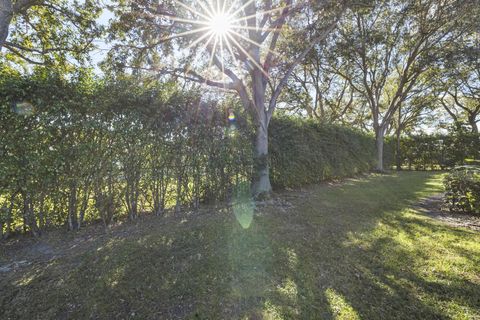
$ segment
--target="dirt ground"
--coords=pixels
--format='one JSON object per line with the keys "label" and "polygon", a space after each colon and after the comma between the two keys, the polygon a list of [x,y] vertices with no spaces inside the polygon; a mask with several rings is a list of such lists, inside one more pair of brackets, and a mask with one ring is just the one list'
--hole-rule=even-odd
{"label": "dirt ground", "polygon": [[449,225],[457,227],[465,227],[476,231],[480,231],[480,217],[472,215],[459,213],[451,213],[448,209],[444,208],[443,199],[443,194],[438,194],[431,197],[425,199],[420,202],[414,206],[417,210],[433,218],[441,221]]}

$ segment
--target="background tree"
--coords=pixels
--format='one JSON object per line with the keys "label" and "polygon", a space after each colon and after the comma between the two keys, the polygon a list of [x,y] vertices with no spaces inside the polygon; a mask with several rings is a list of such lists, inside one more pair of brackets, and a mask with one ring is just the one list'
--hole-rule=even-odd
{"label": "background tree", "polygon": [[352,87],[363,96],[370,110],[371,124],[375,133],[378,159],[377,170],[384,171],[383,160],[384,136],[397,110],[417,83],[421,75],[428,70],[437,50],[450,35],[455,26],[454,21],[467,15],[467,2],[461,1],[443,0],[439,1],[386,1],[378,2],[369,9],[362,9],[350,12],[344,19],[338,32],[339,39],[337,52],[345,62],[336,72],[348,80]]}
{"label": "background tree", "polygon": [[[119,43],[110,54],[112,61],[122,68],[126,65],[135,68],[142,68],[205,84],[222,89],[235,92],[253,120],[255,128],[255,175],[253,179],[253,193],[258,194],[271,191],[268,162],[268,126],[277,104],[277,100],[295,67],[301,62],[313,47],[326,37],[333,28],[344,8],[344,1],[258,1],[223,1],[211,3],[200,1],[176,1],[159,5],[152,5],[149,1],[118,2],[114,8],[117,19],[111,26],[113,38]],[[294,38],[303,39],[304,46],[295,56],[291,57],[278,51],[281,40]],[[165,56],[174,58],[167,63]],[[303,19],[307,14],[311,19]]]}
{"label": "background tree", "polygon": [[455,124],[460,127],[465,122],[470,128],[472,133],[479,134],[478,123],[480,119],[480,41],[478,31],[478,21],[465,21],[465,30],[458,30],[458,35],[455,40],[445,46],[442,59],[439,60],[439,68],[437,76],[433,77],[439,98],[439,102],[451,117]]}
{"label": "background tree", "polygon": [[54,63],[58,64],[70,59],[82,60],[86,58],[85,54],[92,49],[94,40],[100,35],[101,29],[97,25],[96,20],[101,12],[101,5],[95,0],[86,0],[82,2],[63,0],[0,0],[0,50],[6,51],[5,58],[17,61],[26,61],[32,64]]}
{"label": "background tree", "polygon": [[[395,135],[395,161],[397,170],[402,170],[402,166],[404,158],[401,147],[402,135],[412,133],[412,131],[421,129],[422,125],[427,124],[433,127],[433,123],[429,122],[429,116],[435,108],[436,99],[433,96],[432,92],[427,83],[422,81],[410,93],[398,108],[396,116],[392,120],[391,124],[387,132],[394,131]],[[414,131],[413,134],[417,134]]]}
{"label": "background tree", "polygon": [[[352,114],[356,100],[354,95],[356,93],[351,86],[348,81],[337,74],[329,70],[329,63],[335,63],[335,61],[327,61],[330,56],[329,51],[334,43],[334,38],[330,37],[315,46],[306,57],[304,61],[295,68],[289,81],[287,91],[282,97],[289,110],[305,115],[309,118],[313,118],[326,122],[338,122],[345,123],[349,122],[348,116]],[[296,47],[292,47],[293,52]]]}

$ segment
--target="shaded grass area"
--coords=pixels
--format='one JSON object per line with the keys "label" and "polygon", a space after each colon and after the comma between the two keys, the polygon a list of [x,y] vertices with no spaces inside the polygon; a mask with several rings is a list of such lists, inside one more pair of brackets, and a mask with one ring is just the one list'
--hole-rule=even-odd
{"label": "shaded grass area", "polygon": [[[7,318],[177,319],[480,319],[480,233],[442,224],[415,211],[411,206],[423,198],[441,191],[441,175],[427,172],[407,172],[393,175],[373,175],[339,184],[313,186],[301,191],[284,192],[276,195],[275,201],[259,206],[252,222],[248,224],[238,222],[242,215],[248,215],[248,205],[242,206],[245,212],[235,215],[231,208],[211,210],[179,217],[161,218],[150,217],[136,223],[120,226],[106,235],[85,230],[66,242],[60,241],[52,235],[40,240],[54,252],[47,259],[33,258],[31,264],[14,272],[0,274],[0,314]],[[5,246],[2,251],[7,259],[22,259],[23,250],[11,253],[15,246]]]}

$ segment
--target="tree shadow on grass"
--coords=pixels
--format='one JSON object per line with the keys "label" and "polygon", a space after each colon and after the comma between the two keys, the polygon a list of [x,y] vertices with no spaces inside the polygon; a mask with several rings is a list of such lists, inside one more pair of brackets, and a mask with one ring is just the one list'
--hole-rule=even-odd
{"label": "tree shadow on grass", "polygon": [[[297,263],[279,274],[279,289],[270,298],[281,317],[300,319],[358,318],[367,319],[447,319],[452,317],[451,311],[467,318],[478,316],[480,291],[480,282],[468,278],[456,269],[437,272],[430,270],[442,264],[442,251],[450,252],[452,262],[465,255],[465,249],[456,247],[451,240],[459,239],[472,244],[480,238],[470,231],[439,225],[430,220],[401,212],[428,188],[435,188],[435,184],[426,180],[407,189],[376,190],[370,185],[373,181],[359,185],[353,184],[340,188],[347,194],[356,194],[359,188],[365,189],[361,192],[370,196],[365,199],[359,197],[350,205],[340,205],[335,212],[327,212],[328,217],[313,217],[307,220],[314,222],[302,231],[310,235],[303,241],[287,230],[291,225],[279,222],[275,225],[285,230],[271,233],[283,235],[274,241],[279,244],[284,243],[285,247],[278,246],[277,264],[286,265],[292,252],[297,256]],[[458,269],[470,265],[469,276],[479,272],[475,259],[469,262],[458,261]],[[281,284],[289,281],[296,294],[287,302]],[[396,181],[394,177],[382,177],[390,181],[389,185],[401,186],[404,181]],[[375,204],[369,200],[374,193],[382,197]],[[480,252],[478,246],[466,252],[478,256]],[[304,207],[305,212],[311,212],[308,202]],[[424,236],[423,240],[417,243],[416,238]],[[318,211],[317,215],[324,216],[324,212]],[[389,196],[387,192],[397,192]]]}
{"label": "tree shadow on grass", "polygon": [[31,313],[42,319],[107,319],[111,318],[128,319],[183,319],[188,318],[205,319],[236,318],[252,309],[256,305],[262,305],[270,284],[271,261],[272,253],[269,247],[268,236],[257,222],[245,229],[238,223],[233,214],[214,214],[185,220],[181,223],[165,226],[160,229],[150,228],[145,232],[125,237],[113,236],[97,243],[89,251],[78,256],[66,256],[46,264],[32,266],[22,274],[11,274],[8,280],[1,282],[3,286],[0,296],[0,310],[6,318],[28,318]]}
{"label": "tree shadow on grass", "polygon": [[[451,301],[467,311],[478,307],[479,288],[476,282],[455,271],[439,273],[430,272],[429,251],[434,249],[428,239],[431,234],[437,235],[438,250],[450,251],[453,257],[471,265],[475,260],[465,257],[479,252],[476,248],[448,244],[453,238],[471,242],[472,234],[462,230],[441,226],[401,212],[423,194],[434,193],[436,187],[429,179],[430,175],[415,175],[404,174],[360,179],[338,186],[313,186],[301,197],[291,197],[293,208],[281,211],[277,206],[261,209],[248,226],[240,224],[233,213],[192,216],[177,223],[149,227],[133,235],[106,238],[77,256],[68,256],[31,268],[23,274],[11,275],[0,294],[0,309],[6,318],[25,318],[34,313],[38,318],[201,319],[322,319],[344,318],[385,319],[404,318],[441,319],[450,317],[443,310]],[[450,234],[452,238],[441,238],[441,234]]]}

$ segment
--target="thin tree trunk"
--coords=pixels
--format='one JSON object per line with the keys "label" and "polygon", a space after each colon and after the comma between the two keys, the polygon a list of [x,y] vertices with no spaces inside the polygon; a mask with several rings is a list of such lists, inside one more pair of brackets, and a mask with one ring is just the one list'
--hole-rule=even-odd
{"label": "thin tree trunk", "polygon": [[44,230],[45,226],[45,215],[44,208],[45,198],[45,194],[42,193],[40,197],[39,206],[38,217],[39,223],[39,228],[40,230]]}
{"label": "thin tree trunk", "polygon": [[68,209],[68,228],[70,231],[77,230],[78,228],[77,206],[77,190],[76,183],[72,183],[70,186],[69,194]]}
{"label": "thin tree trunk", "polygon": [[380,126],[377,130],[376,137],[376,142],[377,162],[377,168],[376,166],[377,171],[382,172],[384,171],[384,161],[383,157],[384,149],[384,128]]}
{"label": "thin tree trunk", "polygon": [[401,122],[401,106],[399,106],[398,111],[398,120],[396,134],[396,167],[397,171],[401,171],[402,169],[401,149],[401,131],[402,127]]}
{"label": "thin tree trunk", "polygon": [[78,229],[83,225],[85,216],[86,210],[88,206],[88,201],[90,197],[90,188],[91,187],[87,186],[85,188],[81,206],[79,214]]}
{"label": "thin tree trunk", "polygon": [[401,133],[400,129],[397,129],[396,138],[396,167],[397,171],[401,171],[402,170],[402,166],[401,147]]}
{"label": "thin tree trunk", "polygon": [[6,217],[6,228],[5,232],[4,237],[7,238],[10,236],[11,231],[12,215],[13,209],[15,202],[15,198],[17,194],[17,192],[15,192],[15,193],[11,195],[10,200],[9,206],[7,210]]}
{"label": "thin tree trunk", "polygon": [[9,32],[9,28],[13,15],[13,8],[11,0],[0,0],[0,50],[2,49],[5,44]]}
{"label": "thin tree trunk", "polygon": [[23,211],[24,225],[28,227],[34,237],[38,237],[40,235],[37,223],[34,214],[33,209],[33,205],[32,201],[31,196],[28,192],[24,192],[23,195],[23,200],[24,204]]}
{"label": "thin tree trunk", "polygon": [[182,174],[178,172],[177,175],[176,195],[176,200],[175,211],[176,213],[180,212],[181,208],[181,204],[182,188]]}

